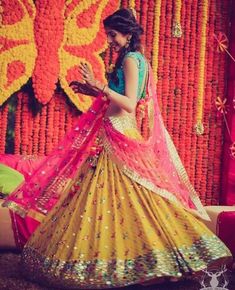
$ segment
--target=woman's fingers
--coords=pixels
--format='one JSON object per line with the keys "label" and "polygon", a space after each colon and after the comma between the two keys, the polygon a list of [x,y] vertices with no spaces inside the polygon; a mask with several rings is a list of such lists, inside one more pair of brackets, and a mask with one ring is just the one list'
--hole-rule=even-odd
{"label": "woman's fingers", "polygon": [[88,73],[88,66],[85,64],[81,62],[79,66],[82,71],[86,73],[87,71]]}
{"label": "woman's fingers", "polygon": [[84,69],[84,67],[80,67],[80,72],[82,75],[84,80],[86,80],[92,77],[90,73],[87,69]]}
{"label": "woman's fingers", "polygon": [[81,67],[80,68],[80,73],[83,75],[87,74],[87,71]]}
{"label": "woman's fingers", "polygon": [[91,74],[92,76],[92,71],[86,63],[81,62],[79,66],[81,70],[85,73]]}
{"label": "woman's fingers", "polygon": [[94,78],[93,73],[89,66],[86,63],[80,62],[79,66],[79,70],[82,76],[82,79],[88,84],[92,86],[94,82]]}
{"label": "woman's fingers", "polygon": [[73,81],[68,85],[72,87],[73,86],[78,86],[79,84],[79,82],[77,81]]}
{"label": "woman's fingers", "polygon": [[79,93],[80,91],[81,83],[77,81],[72,81],[69,85],[75,93]]}

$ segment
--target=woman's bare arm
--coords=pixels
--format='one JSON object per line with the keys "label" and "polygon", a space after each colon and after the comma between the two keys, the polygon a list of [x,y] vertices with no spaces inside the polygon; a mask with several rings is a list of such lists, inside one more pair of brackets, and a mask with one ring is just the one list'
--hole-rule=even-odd
{"label": "woman's bare arm", "polygon": [[127,57],[124,61],[123,67],[124,71],[125,83],[125,95],[120,94],[114,91],[107,87],[105,87],[104,92],[106,94],[107,98],[111,100],[114,103],[129,113],[131,113],[135,111],[137,101],[138,83],[138,68],[136,63],[134,59]]}
{"label": "woman's bare arm", "polygon": [[129,57],[124,59],[123,65],[125,84],[125,95],[120,94],[111,89],[106,85],[103,84],[95,79],[93,73],[89,67],[85,64],[81,63],[80,68],[83,78],[86,83],[94,88],[99,90],[103,92],[107,97],[111,101],[121,108],[129,113],[131,113],[135,111],[137,101],[138,83],[138,69],[137,64],[135,60]]}

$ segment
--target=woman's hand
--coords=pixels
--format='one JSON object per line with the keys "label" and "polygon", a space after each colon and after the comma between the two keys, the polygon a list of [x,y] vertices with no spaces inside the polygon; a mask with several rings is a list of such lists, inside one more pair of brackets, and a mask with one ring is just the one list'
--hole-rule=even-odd
{"label": "woman's hand", "polygon": [[79,65],[80,72],[82,75],[86,85],[94,90],[99,90],[100,92],[104,92],[104,90],[107,85],[105,84],[103,84],[99,81],[95,79],[92,71],[88,66],[86,63],[81,62],[80,67]]}
{"label": "woman's hand", "polygon": [[94,88],[96,88],[97,82],[97,81],[94,77],[92,70],[90,69],[86,63],[81,62],[80,66],[79,64],[80,73],[82,74],[83,78],[83,79],[86,83],[88,85]]}
{"label": "woman's hand", "polygon": [[72,81],[69,85],[73,90],[76,93],[82,93],[80,94],[88,95],[96,97],[99,95],[99,91],[94,88],[93,88],[85,83],[83,83],[76,81]]}

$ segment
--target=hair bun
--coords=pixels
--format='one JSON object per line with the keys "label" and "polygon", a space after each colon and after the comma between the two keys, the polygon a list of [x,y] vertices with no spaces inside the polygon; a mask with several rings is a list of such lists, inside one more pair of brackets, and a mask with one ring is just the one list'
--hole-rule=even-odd
{"label": "hair bun", "polygon": [[116,13],[123,17],[131,19],[132,17],[136,22],[136,18],[133,12],[132,8],[122,8],[118,10],[114,13],[114,14]]}
{"label": "hair bun", "polygon": [[126,34],[130,33],[131,34],[135,34],[140,35],[144,32],[142,28],[136,20],[136,19],[132,11],[132,9],[121,8],[106,18],[103,22],[105,27],[109,27],[114,29],[122,33]]}

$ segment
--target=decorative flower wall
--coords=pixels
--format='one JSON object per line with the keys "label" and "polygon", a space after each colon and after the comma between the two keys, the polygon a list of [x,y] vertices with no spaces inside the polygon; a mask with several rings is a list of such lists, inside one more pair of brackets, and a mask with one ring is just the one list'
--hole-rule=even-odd
{"label": "decorative flower wall", "polygon": [[38,0],[34,2],[30,0],[18,1],[20,0],[8,1],[6,0],[1,2],[2,16],[2,25],[0,33],[1,54],[0,63],[0,73],[2,77],[0,83],[2,90],[0,96],[0,105],[8,99],[11,94],[18,90],[31,76],[35,96],[43,105],[47,104],[51,99],[56,88],[56,84],[59,80],[62,87],[70,99],[80,111],[85,111],[91,104],[91,98],[81,96],[74,93],[69,84],[72,80],[79,79],[78,66],[81,60],[84,60],[93,67],[95,72],[101,80],[104,80],[104,65],[99,55],[106,47],[106,40],[104,31],[102,28],[102,19],[114,11],[119,7],[118,1],[98,0]]}
{"label": "decorative flower wall", "polygon": [[[15,113],[15,153],[44,155],[51,151],[79,116],[79,111],[86,111],[92,100],[86,96],[74,94],[68,84],[72,81],[80,78],[77,68],[80,61],[84,60],[93,67],[95,75],[104,80],[104,71],[114,59],[112,52],[106,48],[105,37],[102,27],[102,19],[120,6],[136,8],[137,19],[146,31],[142,39],[145,49],[145,54],[151,62],[157,84],[157,90],[163,117],[193,184],[205,204],[217,204],[220,190],[220,178],[223,120],[214,103],[219,95],[223,102],[225,90],[226,56],[217,51],[214,36],[222,32],[228,36],[230,1],[208,0],[210,1],[194,0],[185,1],[177,0],[123,0],[119,2],[115,0],[35,0],[1,0],[2,15],[0,33],[0,101],[3,105],[0,110],[1,124],[0,153],[5,151],[9,103],[8,98],[14,93],[18,101]],[[19,90],[31,77],[34,95],[43,106],[37,114],[33,115],[29,105],[34,97],[30,90]],[[59,82],[60,86],[55,86]]]}
{"label": "decorative flower wall", "polygon": [[21,86],[25,84],[32,75],[33,69],[34,69],[37,52],[35,45],[33,25],[36,13],[36,9],[32,0],[19,1],[15,0],[10,1],[6,0],[1,0],[0,5],[1,16],[0,35],[0,106],[15,92],[21,88]]}

